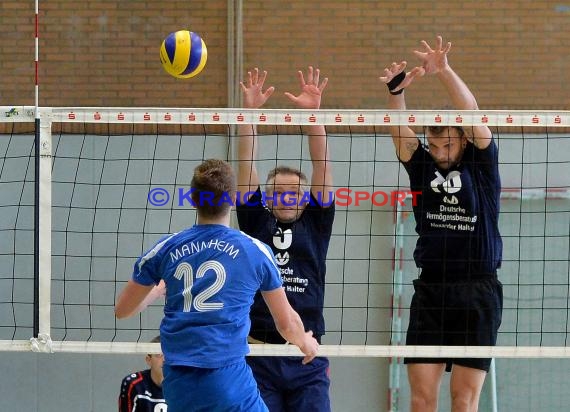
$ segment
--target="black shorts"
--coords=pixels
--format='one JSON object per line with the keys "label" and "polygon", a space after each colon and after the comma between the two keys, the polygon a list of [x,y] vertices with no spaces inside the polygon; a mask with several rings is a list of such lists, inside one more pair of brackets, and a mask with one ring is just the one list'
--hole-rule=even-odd
{"label": "black shorts", "polygon": [[[418,279],[414,281],[414,292],[410,308],[410,317],[406,340],[406,345],[484,346],[496,346],[498,330],[501,323],[503,300],[502,285],[495,276],[464,282],[454,282],[440,283]],[[491,358],[405,358],[403,363],[446,363],[446,370],[450,370],[452,364],[488,371],[491,363]]]}

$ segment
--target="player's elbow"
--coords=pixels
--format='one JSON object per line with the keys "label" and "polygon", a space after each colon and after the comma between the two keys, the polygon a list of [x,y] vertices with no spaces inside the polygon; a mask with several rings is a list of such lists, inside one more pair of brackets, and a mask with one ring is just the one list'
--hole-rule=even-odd
{"label": "player's elbow", "polygon": [[127,318],[131,315],[131,311],[128,311],[127,309],[120,306],[115,306],[114,310],[115,316],[118,319],[122,319]]}
{"label": "player's elbow", "polygon": [[281,319],[276,323],[276,327],[278,330],[282,335],[287,334],[289,334],[293,328],[293,324],[292,320],[288,319]]}
{"label": "player's elbow", "polygon": [[116,319],[123,319],[127,316],[124,313],[116,308],[115,307],[114,311]]}

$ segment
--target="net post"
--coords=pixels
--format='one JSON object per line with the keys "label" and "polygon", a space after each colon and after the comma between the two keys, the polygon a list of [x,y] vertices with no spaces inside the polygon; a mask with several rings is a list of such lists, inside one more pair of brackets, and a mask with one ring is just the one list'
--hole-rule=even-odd
{"label": "net post", "polygon": [[[36,300],[33,308],[38,311],[36,324],[34,328],[34,338],[49,342],[51,329],[51,236],[52,226],[51,217],[52,199],[51,195],[52,191],[52,136],[51,129],[52,123],[49,116],[42,116],[41,120],[37,118],[36,131],[36,199],[35,204],[36,232],[34,238],[36,245],[36,251],[34,255],[35,265],[35,288]],[[46,113],[42,110],[42,114],[49,114],[49,108]]]}

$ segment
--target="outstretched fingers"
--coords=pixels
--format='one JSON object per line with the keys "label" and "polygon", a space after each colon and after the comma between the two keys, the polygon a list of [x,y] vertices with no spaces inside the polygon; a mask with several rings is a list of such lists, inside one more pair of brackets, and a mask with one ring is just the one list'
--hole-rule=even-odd
{"label": "outstretched fingers", "polygon": [[257,83],[260,88],[261,89],[262,89],[264,84],[267,77],[267,71],[265,70],[264,69],[261,73],[261,75],[257,74]]}
{"label": "outstretched fingers", "polygon": [[271,87],[267,88],[265,92],[262,92],[262,94],[265,100],[267,100],[273,93],[275,89],[272,85]]}
{"label": "outstretched fingers", "polygon": [[314,70],[312,66],[309,66],[309,70],[312,74],[312,83],[316,86],[318,86],[319,85],[320,71],[318,68]]}
{"label": "outstretched fingers", "polygon": [[295,95],[289,92],[284,93],[287,98],[296,104],[299,108],[308,109],[318,109],[320,106],[320,102],[323,90],[324,90],[328,82],[328,78],[320,79],[320,70],[312,67],[314,66],[309,66],[305,74],[301,71],[296,72],[300,86],[300,91],[298,95]]}
{"label": "outstretched fingers", "polygon": [[422,65],[425,70],[425,74],[434,74],[443,70],[448,66],[447,59],[447,55],[451,48],[451,42],[447,42],[444,47],[442,36],[438,35],[436,38],[435,44],[433,48],[424,40],[422,40],[423,50],[414,50],[413,53],[422,63]]}
{"label": "outstretched fingers", "polygon": [[328,78],[325,77],[322,81],[318,86],[319,91],[322,93],[328,83]]}
{"label": "outstretched fingers", "polygon": [[406,61],[403,61],[399,63],[394,62],[388,67],[383,70],[383,76],[378,77],[382,82],[387,83],[391,81],[394,77],[406,69],[407,63]]}
{"label": "outstretched fingers", "polygon": [[308,66],[306,75],[306,79],[302,71],[298,71],[297,74],[299,81],[301,89],[302,90],[307,86],[313,86],[317,87],[320,91],[324,90],[328,82],[328,78],[324,78],[321,83],[320,76],[320,69],[316,68],[316,69],[312,66]]}
{"label": "outstretched fingers", "polygon": [[437,35],[436,38],[435,49],[432,49],[430,45],[424,40],[421,40],[421,44],[422,44],[425,50],[425,52],[414,51],[416,55],[422,54],[423,55],[431,53],[442,53],[446,54],[450,51],[451,47],[451,42],[447,42],[445,47],[443,47],[443,39],[441,35]]}
{"label": "outstretched fingers", "polygon": [[297,76],[299,80],[299,83],[302,90],[306,85],[307,84],[304,77],[303,73],[300,69],[297,73]]}
{"label": "outstretched fingers", "polygon": [[425,40],[421,40],[421,42],[420,42],[426,51],[426,53],[429,53],[434,51],[431,47]]}
{"label": "outstretched fingers", "polygon": [[264,84],[267,77],[267,71],[261,71],[257,68],[255,68],[248,72],[247,80],[240,82],[240,85],[244,100],[244,107],[249,108],[260,108],[274,92],[274,87],[268,87],[267,90],[263,91]]}
{"label": "outstretched fingers", "polygon": [[425,74],[425,69],[422,67],[417,66],[419,67],[414,67],[411,71],[407,72],[404,81],[401,83],[400,88],[405,88],[411,84],[416,78],[421,77]]}

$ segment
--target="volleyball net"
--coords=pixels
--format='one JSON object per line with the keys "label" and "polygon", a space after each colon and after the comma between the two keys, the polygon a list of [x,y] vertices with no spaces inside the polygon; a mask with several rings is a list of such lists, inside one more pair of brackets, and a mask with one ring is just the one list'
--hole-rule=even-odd
{"label": "volleyball net", "polygon": [[[25,107],[2,107],[0,113],[0,210],[0,350],[105,353],[146,353],[157,345],[146,343],[158,332],[163,304],[159,301],[129,320],[116,320],[113,312],[116,296],[130,277],[135,259],[164,234],[178,231],[195,223],[196,215],[188,196],[193,169],[206,158],[222,158],[237,166],[235,128],[239,123],[258,124],[259,140],[258,169],[261,177],[280,163],[295,167],[310,175],[311,166],[304,126],[316,124],[326,125],[338,206],[327,261],[325,305],[326,334],[320,351],[324,356],[390,357],[396,365],[404,356],[435,357],[569,358],[570,260],[570,112],[442,111],[271,110],[127,108],[41,108],[38,190],[34,190],[34,108]],[[419,275],[413,259],[416,236],[407,174],[397,160],[387,126],[410,125],[422,136],[424,125],[489,125],[498,144],[502,184],[500,226],[504,244],[503,263],[498,275],[504,286],[504,309],[497,347],[448,347],[410,346],[404,345],[413,281]],[[251,354],[289,355],[300,353],[290,345],[254,345]],[[39,215],[39,227],[34,228],[34,209]],[[34,251],[34,237],[39,239],[39,249]]]}

